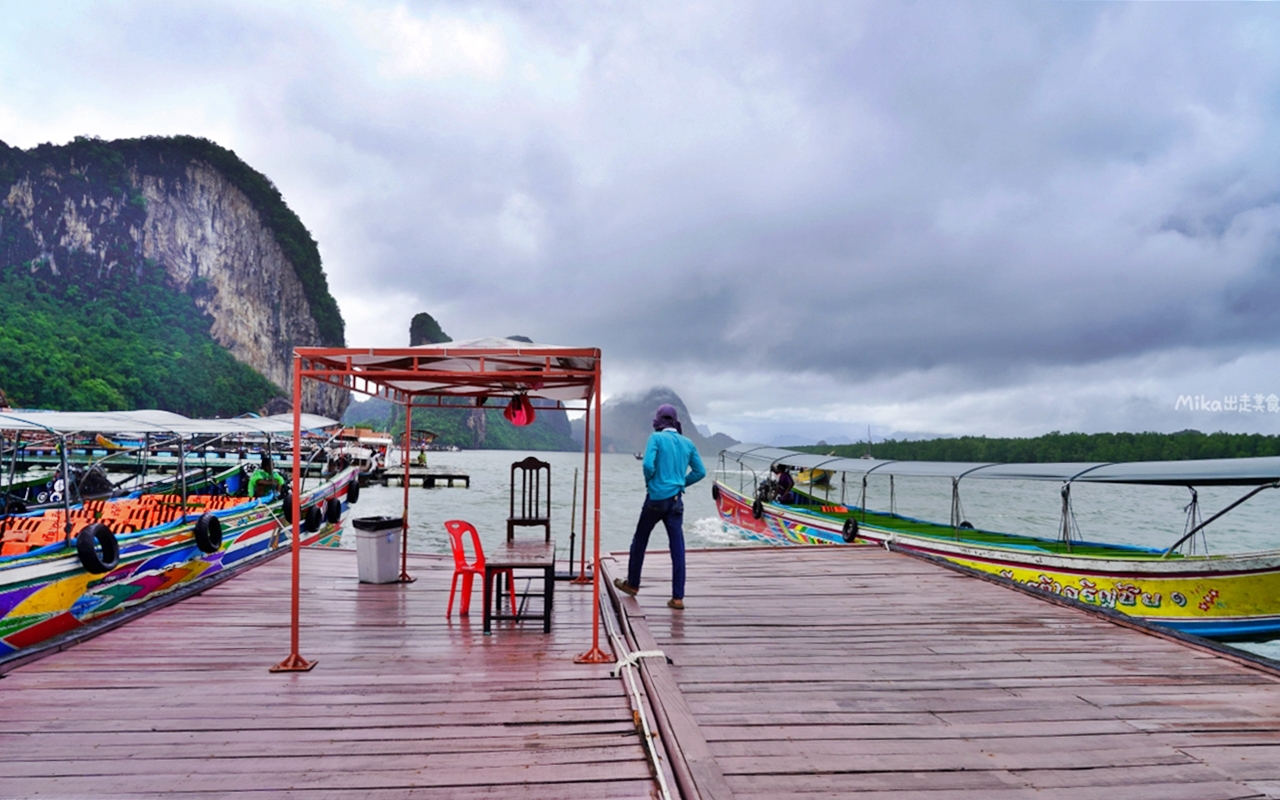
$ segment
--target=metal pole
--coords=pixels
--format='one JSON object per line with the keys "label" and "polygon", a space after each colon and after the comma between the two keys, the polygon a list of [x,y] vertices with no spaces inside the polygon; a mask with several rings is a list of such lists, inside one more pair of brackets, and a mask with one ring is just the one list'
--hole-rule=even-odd
{"label": "metal pole", "polygon": [[1177,548],[1211,523],[1262,491],[1267,489],[1280,488],[1280,481],[1259,486],[1226,507],[1188,532],[1162,554],[1162,558],[1166,558]]}
{"label": "metal pole", "polygon": [[305,660],[299,655],[300,601],[300,513],[301,509],[300,488],[301,444],[301,428],[300,419],[302,367],[301,359],[295,351],[293,369],[293,452],[292,479],[295,490],[289,493],[292,506],[291,525],[291,555],[292,559],[291,582],[291,652],[288,658],[269,669],[273,672],[286,672],[309,671],[318,662]]}
{"label": "metal pole", "polygon": [[608,663],[616,660],[614,656],[601,650],[599,646],[600,618],[600,551],[601,517],[600,507],[601,495],[602,442],[601,433],[601,400],[602,384],[600,363],[597,358],[595,369],[594,390],[595,435],[594,440],[595,457],[594,504],[594,532],[593,587],[593,642],[591,650],[574,658],[576,663]]}
{"label": "metal pole", "polygon": [[413,395],[408,395],[405,404],[405,428],[403,442],[402,466],[403,470],[403,504],[402,527],[402,561],[399,581],[403,583],[410,583],[416,580],[407,573],[407,550],[409,526],[409,481],[410,477],[409,454],[411,443]]}
{"label": "metal pole", "polygon": [[66,450],[66,441],[65,436],[58,436],[61,470],[63,485],[62,496],[64,511],[64,545],[69,545],[71,540],[72,522],[70,516],[70,490],[71,480]]}
{"label": "metal pole", "polygon": [[[583,584],[589,582],[585,572],[587,536],[588,490],[590,479],[589,458],[591,441],[591,398],[588,396],[584,418],[584,439],[583,490],[584,530],[581,547],[581,557],[578,577],[574,579],[574,583]],[[574,558],[570,551],[570,560]]]}
{"label": "metal pole", "polygon": [[570,541],[568,550],[569,558],[569,573],[573,574],[573,567],[575,544],[576,515],[578,478],[579,470],[575,468],[573,483],[573,488],[571,494],[571,518]]}
{"label": "metal pole", "polygon": [[185,467],[185,441],[183,436],[179,434],[178,441],[178,454],[179,486],[182,514],[185,518],[187,507],[187,487]]}

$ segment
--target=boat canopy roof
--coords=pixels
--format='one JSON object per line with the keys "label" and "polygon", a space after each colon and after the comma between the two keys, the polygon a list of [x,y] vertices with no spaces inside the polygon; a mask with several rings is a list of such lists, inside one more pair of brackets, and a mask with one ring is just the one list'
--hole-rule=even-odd
{"label": "boat canopy roof", "polygon": [[[23,411],[0,411],[0,430],[40,431],[64,434],[83,433],[134,434],[161,433],[188,435],[255,434],[293,434],[293,414],[282,414],[265,417],[251,417],[227,419],[191,419],[175,413],[158,410],[103,412]],[[339,425],[338,421],[314,414],[302,414],[301,421],[303,430],[317,430]]]}
{"label": "boat canopy roof", "polygon": [[1191,486],[1234,485],[1262,485],[1280,481],[1280,457],[1110,463],[1106,462],[1012,463],[902,461],[826,456],[743,442],[723,450],[724,457],[755,469],[765,470],[774,464],[782,464],[797,469],[820,469],[857,475],[875,474],[908,477],[976,478],[991,479]]}

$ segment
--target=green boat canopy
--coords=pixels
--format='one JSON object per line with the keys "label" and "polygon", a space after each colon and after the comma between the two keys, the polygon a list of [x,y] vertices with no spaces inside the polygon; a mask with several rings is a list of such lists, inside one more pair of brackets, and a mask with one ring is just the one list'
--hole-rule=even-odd
{"label": "green boat canopy", "polygon": [[892,475],[902,477],[968,478],[1153,485],[1200,486],[1258,486],[1280,481],[1280,457],[1132,462],[1115,463],[1102,462],[1016,463],[899,461],[859,458],[853,459],[805,453],[763,445],[743,443],[731,446],[722,452],[722,457],[758,472],[765,472],[776,463],[796,469],[819,469],[856,475]]}

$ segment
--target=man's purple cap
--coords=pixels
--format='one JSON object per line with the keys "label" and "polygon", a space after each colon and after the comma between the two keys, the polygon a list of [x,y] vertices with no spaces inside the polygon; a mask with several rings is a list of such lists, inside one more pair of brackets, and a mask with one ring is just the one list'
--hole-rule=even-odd
{"label": "man's purple cap", "polygon": [[678,432],[682,432],[676,409],[671,404],[663,404],[657,408],[653,422],[653,426],[656,431],[667,427],[674,427]]}

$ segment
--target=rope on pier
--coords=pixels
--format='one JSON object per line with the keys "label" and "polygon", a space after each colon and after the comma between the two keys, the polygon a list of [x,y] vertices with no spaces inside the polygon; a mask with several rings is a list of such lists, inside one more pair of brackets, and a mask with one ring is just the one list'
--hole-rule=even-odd
{"label": "rope on pier", "polygon": [[671,664],[670,660],[662,650],[651,650],[649,651],[639,651],[630,653],[620,658],[615,667],[610,671],[613,677],[620,675],[623,667],[638,666],[640,658],[649,657],[658,657],[666,659]]}
{"label": "rope on pier", "polygon": [[604,606],[606,598],[600,597],[601,616],[615,653],[623,654],[611,672],[615,677],[621,674],[624,667],[634,667],[625,674],[625,683],[632,706],[633,718],[642,736],[654,773],[662,800],[674,800],[666,778],[666,769],[674,769],[669,760],[664,765],[664,760],[655,743],[658,734],[651,726],[645,711],[646,699],[635,679],[640,657],[666,656],[658,650],[627,652],[627,643],[615,625],[616,620],[610,616],[608,608]]}

